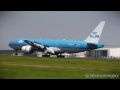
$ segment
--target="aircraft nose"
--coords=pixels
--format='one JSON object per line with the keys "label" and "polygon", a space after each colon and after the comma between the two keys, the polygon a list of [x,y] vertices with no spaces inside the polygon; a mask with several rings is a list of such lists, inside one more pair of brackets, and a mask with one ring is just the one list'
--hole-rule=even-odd
{"label": "aircraft nose", "polygon": [[12,40],[9,44],[9,46],[10,48],[13,43]]}

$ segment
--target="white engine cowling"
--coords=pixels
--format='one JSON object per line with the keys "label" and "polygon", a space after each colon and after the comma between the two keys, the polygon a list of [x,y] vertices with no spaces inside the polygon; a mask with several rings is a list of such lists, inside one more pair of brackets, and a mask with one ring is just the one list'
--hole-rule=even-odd
{"label": "white engine cowling", "polygon": [[46,47],[45,53],[48,53],[55,54],[55,53],[52,47]]}
{"label": "white engine cowling", "polygon": [[27,53],[29,54],[34,52],[34,49],[33,51],[32,46],[23,46],[22,48],[22,52]]}

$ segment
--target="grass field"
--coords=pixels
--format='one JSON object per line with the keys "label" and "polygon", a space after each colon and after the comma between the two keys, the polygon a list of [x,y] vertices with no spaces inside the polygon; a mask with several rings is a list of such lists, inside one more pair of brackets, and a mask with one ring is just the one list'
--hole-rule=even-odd
{"label": "grass field", "polygon": [[120,60],[111,60],[105,59],[107,60],[101,59],[97,59],[73,58],[54,58],[36,57],[18,56],[2,56],[4,55],[0,56],[0,78],[3,79],[120,79]]}

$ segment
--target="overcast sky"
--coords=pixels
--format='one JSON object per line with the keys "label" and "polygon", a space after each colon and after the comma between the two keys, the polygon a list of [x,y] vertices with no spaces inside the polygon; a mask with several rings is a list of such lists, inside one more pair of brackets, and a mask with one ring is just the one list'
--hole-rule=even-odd
{"label": "overcast sky", "polygon": [[11,40],[18,38],[35,38],[54,39],[60,39],[79,40],[83,40],[87,38],[87,37],[100,22],[100,21],[104,21],[106,22],[102,33],[100,38],[99,43],[108,44],[115,44],[119,45],[116,47],[120,47],[120,11],[1,11],[0,14],[0,50],[12,50],[8,45]]}

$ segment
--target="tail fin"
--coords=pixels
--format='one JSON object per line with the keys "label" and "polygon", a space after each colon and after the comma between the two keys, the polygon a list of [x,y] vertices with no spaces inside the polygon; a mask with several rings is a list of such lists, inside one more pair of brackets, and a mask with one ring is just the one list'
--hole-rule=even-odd
{"label": "tail fin", "polygon": [[90,42],[98,43],[99,40],[104,26],[105,22],[106,21],[101,21],[99,24],[92,32],[86,39],[86,40],[83,41]]}

